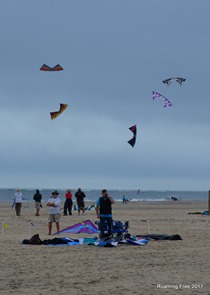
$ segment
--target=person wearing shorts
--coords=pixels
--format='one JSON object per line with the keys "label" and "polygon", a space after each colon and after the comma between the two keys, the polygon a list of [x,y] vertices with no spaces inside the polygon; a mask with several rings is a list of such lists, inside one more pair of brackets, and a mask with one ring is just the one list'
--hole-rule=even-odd
{"label": "person wearing shorts", "polygon": [[84,199],[86,197],[85,193],[80,189],[82,188],[78,188],[77,192],[75,193],[75,197],[77,201],[78,209],[78,215],[80,215],[80,211],[81,209],[84,215],[85,206]]}
{"label": "person wearing shorts", "polygon": [[40,216],[39,211],[40,211],[42,196],[40,193],[41,192],[37,189],[35,194],[34,195],[33,200],[34,198],[35,204],[36,213],[35,216]]}
{"label": "person wearing shorts", "polygon": [[48,220],[48,228],[49,230],[48,235],[51,235],[52,231],[52,223],[55,222],[56,224],[56,229],[58,233],[60,229],[60,198],[58,197],[59,193],[56,190],[52,192],[52,197],[48,200],[47,205],[49,207],[48,210],[48,215],[49,213]]}

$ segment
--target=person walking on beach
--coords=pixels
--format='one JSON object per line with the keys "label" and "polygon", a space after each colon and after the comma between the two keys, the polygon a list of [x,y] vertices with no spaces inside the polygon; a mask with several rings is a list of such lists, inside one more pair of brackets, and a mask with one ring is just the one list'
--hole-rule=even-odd
{"label": "person walking on beach", "polygon": [[22,191],[21,193],[20,189],[16,189],[16,191],[14,197],[15,209],[17,217],[18,216],[20,216],[21,209],[22,205],[23,198]]}
{"label": "person walking on beach", "polygon": [[50,199],[48,200],[47,205],[49,207],[48,212],[49,213],[48,220],[48,228],[49,230],[48,235],[51,235],[52,231],[52,223],[55,222],[56,224],[56,229],[58,233],[60,229],[60,198],[58,197],[59,193],[56,190],[52,192],[52,195]]}
{"label": "person walking on beach", "polygon": [[81,209],[84,215],[85,207],[84,198],[86,197],[85,193],[80,189],[82,188],[78,188],[77,192],[75,193],[75,197],[77,201],[78,209],[78,215],[80,215],[80,211]]}
{"label": "person walking on beach", "polygon": [[63,215],[66,216],[67,216],[67,211],[68,209],[69,215],[72,215],[72,208],[73,204],[72,199],[72,194],[70,189],[68,189],[65,195],[66,199],[64,205],[64,210]]}
{"label": "person walking on beach", "polygon": [[123,204],[127,204],[129,202],[128,198],[127,200],[124,194],[122,197],[122,200]]}
{"label": "person walking on beach", "polygon": [[99,217],[100,221],[100,229],[101,233],[100,236],[101,238],[105,236],[105,222],[107,225],[107,229],[109,238],[110,237],[112,237],[112,204],[116,203],[115,202],[110,196],[106,189],[103,189],[102,192],[102,196],[97,200],[96,205],[96,214],[98,219]]}
{"label": "person walking on beach", "polygon": [[37,189],[35,194],[34,194],[33,198],[35,202],[35,206],[36,212],[35,216],[40,216],[39,212],[41,207],[41,205],[42,195],[41,195],[39,190]]}

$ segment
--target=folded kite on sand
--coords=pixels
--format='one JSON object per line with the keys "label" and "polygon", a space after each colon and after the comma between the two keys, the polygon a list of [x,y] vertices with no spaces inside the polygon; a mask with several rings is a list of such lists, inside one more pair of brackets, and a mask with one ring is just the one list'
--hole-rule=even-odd
{"label": "folded kite on sand", "polygon": [[99,231],[95,225],[89,220],[85,220],[85,221],[71,226],[64,229],[54,234],[57,234],[70,233],[75,234],[81,233],[94,234],[99,233]]}
{"label": "folded kite on sand", "polygon": [[107,238],[103,238],[101,239],[96,237],[90,238],[85,238],[73,239],[65,237],[61,238],[62,237],[45,240],[41,241],[43,240],[40,239],[38,234],[32,236],[30,240],[26,240],[26,239],[22,241],[22,244],[38,245],[57,246],[63,246],[84,245],[94,245],[100,247],[115,247],[119,244],[129,244],[133,245],[142,246],[146,245],[149,241],[149,240],[133,237],[127,238],[122,240],[120,237]]}

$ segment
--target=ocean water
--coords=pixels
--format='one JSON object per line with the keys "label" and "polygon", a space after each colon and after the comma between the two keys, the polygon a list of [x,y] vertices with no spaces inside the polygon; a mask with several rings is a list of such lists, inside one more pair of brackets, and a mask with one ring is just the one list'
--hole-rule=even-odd
{"label": "ocean water", "polygon": [[[207,200],[208,200],[208,191],[152,191],[148,190],[144,191],[138,190],[109,190],[109,193],[115,201],[122,201],[122,196],[125,195],[126,199],[132,202],[149,202],[154,201],[158,202],[162,201],[171,201],[171,197],[175,197],[182,201]],[[15,191],[15,189],[10,189],[0,188],[0,202],[13,202]],[[86,196],[86,201],[92,202],[94,203],[101,195],[101,190],[88,189],[88,190],[84,189]],[[33,201],[33,196],[35,193],[35,189],[22,189],[23,196],[25,201]],[[51,189],[40,189],[40,194],[41,192],[43,198],[43,202],[46,202],[50,197],[53,190]],[[65,195],[66,191],[63,189],[57,189],[59,192],[59,196],[62,201],[66,200],[65,199]],[[74,195],[77,189],[72,190],[73,200],[75,200]]]}

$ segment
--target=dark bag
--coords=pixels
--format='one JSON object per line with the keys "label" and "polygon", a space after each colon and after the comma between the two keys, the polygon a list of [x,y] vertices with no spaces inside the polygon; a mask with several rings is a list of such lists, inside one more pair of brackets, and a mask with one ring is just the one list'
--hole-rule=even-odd
{"label": "dark bag", "polygon": [[27,240],[28,239],[23,240],[23,242],[21,243],[26,244],[37,245],[41,245],[42,243],[41,238],[40,240],[39,234],[37,234],[33,236],[32,235],[31,239]]}

